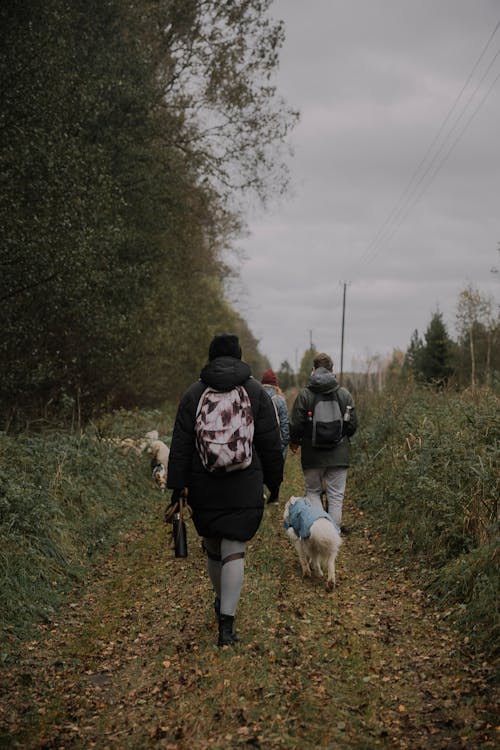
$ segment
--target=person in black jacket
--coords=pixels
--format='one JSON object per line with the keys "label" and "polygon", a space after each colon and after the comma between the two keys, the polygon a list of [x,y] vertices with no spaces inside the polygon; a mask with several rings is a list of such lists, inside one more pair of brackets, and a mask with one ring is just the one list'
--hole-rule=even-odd
{"label": "person in black jacket", "polygon": [[[177,503],[182,493],[187,491],[188,501],[193,513],[193,521],[207,555],[208,572],[215,594],[214,606],[219,622],[219,646],[231,645],[239,639],[234,631],[234,618],[242,587],[246,544],[255,534],[263,517],[264,507],[264,483],[277,495],[283,478],[283,462],[280,433],[273,404],[260,383],[252,377],[249,365],[241,360],[242,353],[237,335],[223,333],[214,337],[209,348],[209,363],[202,369],[200,380],[190,386],[182,398],[178,408],[171,443],[167,474],[167,485],[172,491],[171,504]],[[207,387],[224,392],[230,391],[237,386],[243,386],[249,396],[254,424],[254,431],[251,464],[245,469],[227,472],[211,473],[204,468],[196,447],[195,422],[200,399]]]}

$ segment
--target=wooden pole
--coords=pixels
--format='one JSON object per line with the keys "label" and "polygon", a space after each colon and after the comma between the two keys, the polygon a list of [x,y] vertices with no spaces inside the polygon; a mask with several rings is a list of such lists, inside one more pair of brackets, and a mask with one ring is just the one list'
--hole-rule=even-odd
{"label": "wooden pole", "polygon": [[345,318],[346,291],[347,284],[348,283],[344,282],[343,287],[343,300],[342,317],[341,340],[341,350],[340,373],[340,385],[343,381],[343,368],[344,346],[344,340]]}

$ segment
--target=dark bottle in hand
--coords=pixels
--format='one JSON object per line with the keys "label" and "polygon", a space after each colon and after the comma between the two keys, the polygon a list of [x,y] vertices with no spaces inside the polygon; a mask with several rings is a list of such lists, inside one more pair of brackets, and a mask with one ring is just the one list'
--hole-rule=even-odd
{"label": "dark bottle in hand", "polygon": [[187,549],[187,541],[186,526],[179,512],[176,512],[173,517],[173,535],[175,555],[176,558],[186,558],[188,554]]}

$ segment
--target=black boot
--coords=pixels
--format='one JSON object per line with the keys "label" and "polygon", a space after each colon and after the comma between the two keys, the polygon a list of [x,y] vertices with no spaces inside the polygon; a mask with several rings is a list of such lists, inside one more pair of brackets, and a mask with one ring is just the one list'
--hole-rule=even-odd
{"label": "black boot", "polygon": [[219,614],[219,630],[218,647],[233,645],[240,639],[233,630],[234,620],[234,616]]}
{"label": "black boot", "polygon": [[213,603],[215,615],[217,620],[219,619],[220,613],[220,600],[218,596],[216,596]]}

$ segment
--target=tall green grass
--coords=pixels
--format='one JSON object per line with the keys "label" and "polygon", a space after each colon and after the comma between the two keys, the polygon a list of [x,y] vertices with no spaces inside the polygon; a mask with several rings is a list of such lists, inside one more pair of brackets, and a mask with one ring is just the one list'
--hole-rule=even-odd
{"label": "tall green grass", "polygon": [[[355,441],[356,462],[349,476],[349,493],[400,551],[423,585],[427,584],[480,648],[492,654],[498,647],[498,621],[499,581],[498,548],[499,442],[500,426],[498,397],[486,390],[475,395],[408,389],[357,398],[361,427]],[[167,443],[174,412],[173,405],[161,412],[117,412],[90,426],[84,437],[61,432],[13,437],[0,433],[0,657],[5,658],[20,639],[30,633],[34,622],[51,618],[69,587],[82,576],[124,529],[130,529],[157,506],[159,495],[150,480],[149,454],[124,456],[117,447],[97,438],[118,437],[140,438],[151,429],[157,429]]]}
{"label": "tall green grass", "polygon": [[24,435],[13,438],[0,432],[0,659],[6,657],[19,638],[28,636],[35,622],[50,619],[68,588],[82,577],[103,550],[115,541],[120,531],[130,528],[159,501],[158,490],[151,484],[150,455],[123,454],[119,448],[95,436],[141,438],[149,429],[158,429],[162,438],[166,424],[159,412],[140,413],[120,411],[89,427],[88,435],[77,436],[62,432],[50,432],[43,435]]}
{"label": "tall green grass", "polygon": [[418,566],[417,571],[479,647],[489,650],[498,648],[498,622],[499,581],[498,549],[499,535],[498,522],[500,421],[499,398],[492,391],[468,392],[436,391],[409,387],[382,394],[365,394],[357,403],[362,425],[357,440],[357,462],[352,474],[353,490],[358,504],[367,510],[407,559]]}

